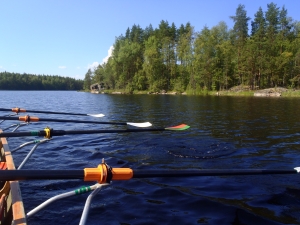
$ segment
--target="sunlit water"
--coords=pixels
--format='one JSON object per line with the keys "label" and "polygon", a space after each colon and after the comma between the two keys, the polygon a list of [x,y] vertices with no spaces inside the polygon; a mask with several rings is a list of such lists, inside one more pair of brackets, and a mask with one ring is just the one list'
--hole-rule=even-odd
{"label": "sunlit water", "polygon": [[[296,98],[208,97],[157,95],[100,95],[80,92],[18,91],[0,91],[1,108],[21,107],[26,109],[86,113],[102,113],[107,115],[103,118],[74,117],[45,114],[28,114],[42,118],[51,118],[130,122],[151,122],[156,127],[166,127],[185,123],[191,126],[190,130],[182,131],[112,134],[74,135],[55,137],[48,143],[39,146],[23,169],[82,169],[86,167],[96,167],[103,158],[113,167],[127,167],[143,169],[187,169],[192,168],[207,169],[292,169],[300,165],[299,147],[300,129],[300,99]],[[102,189],[92,202],[87,224],[300,224],[300,176],[290,175],[239,176],[135,179],[127,181],[115,181],[109,186]],[[88,193],[61,200],[42,210],[28,220],[29,224],[78,224]],[[20,181],[21,189],[26,211],[30,210],[52,196],[76,189],[82,186],[94,184],[75,180],[62,181]],[[39,122],[20,128],[20,131],[40,130],[48,126],[54,129],[72,130],[105,129],[126,128],[114,125],[103,125]],[[12,149],[27,141],[35,139],[32,137],[8,138],[10,148]],[[18,167],[32,146],[28,146],[13,155]],[[3,128],[14,122],[7,121],[0,126]],[[2,116],[8,112],[0,112]]]}

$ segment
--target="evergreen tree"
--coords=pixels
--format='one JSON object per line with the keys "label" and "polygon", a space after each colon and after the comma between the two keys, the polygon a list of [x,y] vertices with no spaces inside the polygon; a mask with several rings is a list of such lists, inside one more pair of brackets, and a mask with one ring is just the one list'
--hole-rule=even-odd
{"label": "evergreen tree", "polygon": [[0,72],[0,90],[81,90],[83,86],[83,80],[76,80],[73,78],[56,76],[42,75],[36,75],[24,73],[22,74],[15,73],[11,73],[4,71],[6,72]]}
{"label": "evergreen tree", "polygon": [[161,74],[160,68],[162,67],[160,58],[160,54],[158,41],[156,37],[151,35],[145,43],[144,60],[143,66],[143,70],[147,79],[149,83],[149,90],[155,92],[160,90],[160,72]]}
{"label": "evergreen tree", "polygon": [[253,47],[252,50],[253,58],[254,62],[252,64],[252,69],[251,69],[254,74],[252,74],[254,77],[252,85],[251,83],[252,88],[253,88],[258,85],[260,87],[265,86],[264,80],[265,70],[265,62],[264,62],[266,54],[266,20],[264,16],[264,14],[261,7],[260,6],[258,11],[255,15],[254,20],[251,24],[252,26],[252,36],[251,38],[253,43],[249,44]]}
{"label": "evergreen tree", "polygon": [[188,84],[190,84],[191,89],[196,90],[195,71],[193,67],[193,50],[194,32],[194,28],[188,23],[187,22],[186,27],[184,25],[180,26],[179,30],[177,30],[177,42],[176,51],[177,55],[176,59],[178,66],[177,65],[178,76],[176,80],[175,86],[175,90],[178,90],[182,92],[187,88]]}
{"label": "evergreen tree", "polygon": [[244,5],[239,4],[238,8],[236,10],[236,15],[230,17],[234,22],[233,32],[235,37],[234,39],[234,43],[237,49],[237,54],[236,58],[237,64],[237,68],[236,72],[239,84],[243,84],[243,77],[244,73],[243,69],[244,67],[242,59],[243,55],[244,49],[243,49],[247,40],[248,34],[248,22],[251,18],[247,17],[247,13]]}
{"label": "evergreen tree", "polygon": [[277,85],[277,83],[279,79],[278,74],[276,70],[277,66],[277,63],[276,63],[279,51],[279,44],[276,39],[277,35],[279,31],[279,9],[276,4],[272,3],[271,3],[267,5],[267,10],[265,14],[266,16],[266,50],[267,48],[265,60],[266,72],[266,78],[267,86],[275,87],[273,86]]}
{"label": "evergreen tree", "polygon": [[92,83],[92,72],[90,68],[86,74],[85,73],[84,84],[84,90],[90,90],[90,87]]}

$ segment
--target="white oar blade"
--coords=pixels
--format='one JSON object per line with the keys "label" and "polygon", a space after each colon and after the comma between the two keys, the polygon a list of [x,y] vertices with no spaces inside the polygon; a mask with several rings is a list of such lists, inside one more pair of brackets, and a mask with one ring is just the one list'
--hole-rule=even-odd
{"label": "white oar blade", "polygon": [[127,122],[127,125],[129,125],[137,127],[149,127],[153,125],[149,122],[138,123],[128,122]]}
{"label": "white oar blade", "polygon": [[102,114],[87,114],[88,116],[97,117],[104,117],[106,115]]}

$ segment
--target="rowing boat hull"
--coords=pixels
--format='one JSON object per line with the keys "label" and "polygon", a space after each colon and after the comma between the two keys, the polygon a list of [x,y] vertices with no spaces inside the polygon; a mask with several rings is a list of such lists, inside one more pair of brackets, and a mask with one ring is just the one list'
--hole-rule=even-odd
{"label": "rowing boat hull", "polygon": [[[7,182],[2,182],[0,192],[0,224],[15,224],[26,225],[26,217],[20,189],[18,181],[11,181]],[[6,138],[0,138],[0,143],[1,153],[0,158],[1,164],[0,163],[1,169],[15,170],[14,162]]]}

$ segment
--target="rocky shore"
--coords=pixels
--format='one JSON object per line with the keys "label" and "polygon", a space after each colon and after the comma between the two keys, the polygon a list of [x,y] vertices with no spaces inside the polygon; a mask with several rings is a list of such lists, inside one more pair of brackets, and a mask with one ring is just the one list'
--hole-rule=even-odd
{"label": "rocky shore", "polygon": [[[300,90],[290,89],[279,87],[263,89],[259,89],[253,90],[248,86],[236,86],[229,89],[230,90],[218,91],[210,91],[203,93],[199,93],[199,95],[207,95],[228,96],[247,96],[266,97],[282,97],[280,96],[289,97],[300,97]],[[182,93],[180,92],[176,92],[174,91],[168,92],[164,90],[159,91],[161,92],[148,92],[134,93],[137,94],[162,95],[187,95],[186,91]],[[108,92],[103,91],[95,92],[91,91],[91,93],[104,94],[128,94],[128,93],[120,91],[116,91]]]}
{"label": "rocky shore", "polygon": [[287,92],[288,90],[289,89],[278,87],[276,88],[271,88],[259,90],[254,92],[254,96],[263,97],[278,97],[282,96],[283,91],[284,92]]}
{"label": "rocky shore", "polygon": [[290,90],[286,88],[279,87],[273,88],[251,90],[249,86],[235,86],[228,90],[224,91],[216,92],[216,95],[220,95],[218,96],[225,95],[243,95],[243,93],[246,95],[250,96],[263,97],[278,97],[282,96],[284,92],[289,92],[294,91],[296,90]]}

